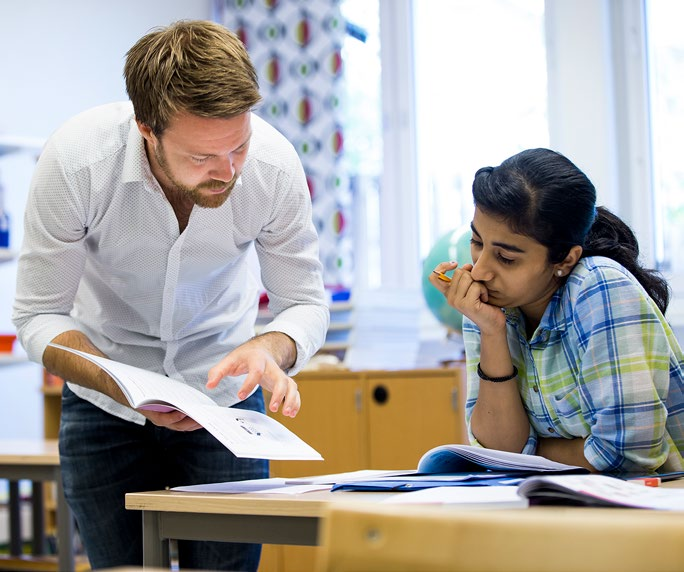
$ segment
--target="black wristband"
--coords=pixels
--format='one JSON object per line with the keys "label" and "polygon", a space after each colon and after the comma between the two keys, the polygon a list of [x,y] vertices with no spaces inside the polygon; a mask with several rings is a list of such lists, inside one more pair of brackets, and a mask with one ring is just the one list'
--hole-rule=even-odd
{"label": "black wristband", "polygon": [[504,382],[509,381],[517,377],[518,373],[517,367],[513,366],[513,372],[511,375],[502,377],[490,377],[485,374],[482,370],[479,362],[478,364],[477,369],[478,376],[483,380],[491,382]]}

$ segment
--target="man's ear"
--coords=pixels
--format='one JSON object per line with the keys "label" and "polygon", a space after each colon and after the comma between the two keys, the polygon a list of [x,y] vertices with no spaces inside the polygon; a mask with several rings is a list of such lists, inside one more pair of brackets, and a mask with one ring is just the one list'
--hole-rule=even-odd
{"label": "man's ear", "polygon": [[581,257],[583,250],[581,246],[575,244],[570,250],[565,258],[562,262],[555,265],[554,273],[559,277],[565,277],[570,273]]}
{"label": "man's ear", "polygon": [[150,143],[156,142],[156,137],[153,132],[151,127],[144,123],[136,119],[136,123],[139,130],[144,139]]}

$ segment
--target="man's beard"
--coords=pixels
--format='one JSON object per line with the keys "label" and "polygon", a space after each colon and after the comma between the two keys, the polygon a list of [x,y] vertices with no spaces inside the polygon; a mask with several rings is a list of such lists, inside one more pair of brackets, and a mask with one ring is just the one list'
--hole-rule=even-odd
{"label": "man's beard", "polygon": [[[200,207],[207,208],[215,208],[219,207],[225,203],[232,191],[240,174],[236,172],[231,180],[227,182],[215,180],[211,180],[200,184],[194,187],[189,187],[179,182],[172,174],[161,145],[160,144],[154,148],[155,157],[159,166],[164,174],[174,187],[173,191],[178,193],[191,200],[195,204]],[[225,189],[222,193],[214,194],[202,194],[202,189],[216,189],[222,187]]]}

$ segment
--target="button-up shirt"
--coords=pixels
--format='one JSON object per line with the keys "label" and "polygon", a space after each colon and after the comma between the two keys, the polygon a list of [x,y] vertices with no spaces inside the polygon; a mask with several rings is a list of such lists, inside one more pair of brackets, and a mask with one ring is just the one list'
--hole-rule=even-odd
{"label": "button-up shirt", "polygon": [[[31,185],[25,217],[25,235],[20,254],[13,319],[21,342],[31,359],[41,364],[46,345],[59,334],[72,329],[84,332],[107,357],[178,379],[211,396],[219,405],[233,405],[244,376],[224,379],[216,390],[205,389],[208,370],[230,351],[254,335],[260,285],[254,270],[260,268],[260,279],[267,292],[274,319],[261,332],[281,331],[296,341],[297,361],[287,374],[295,374],[322,345],[329,320],[309,193],[301,163],[292,145],[282,135],[256,115],[251,116],[252,138],[242,173],[227,201],[220,208],[194,208],[182,234],[174,211],[151,171],[130,101],[98,107],[78,115],[58,130],[49,140],[39,159]],[[120,417],[142,423],[144,417],[96,391],[69,384],[79,396]]]}
{"label": "button-up shirt", "polygon": [[[683,470],[682,453],[684,449],[684,356],[668,322],[636,279],[623,267],[613,260],[602,257],[588,257],[580,260],[563,285],[554,293],[536,330],[528,340],[524,316],[518,308],[506,309],[508,343],[513,363],[518,369],[518,386],[531,426],[530,438],[523,452],[534,454],[539,437],[586,438],[584,452],[586,459],[599,471]],[[476,371],[480,353],[480,334],[472,321],[465,319],[464,324],[468,377],[467,417],[469,425],[481,382]]]}

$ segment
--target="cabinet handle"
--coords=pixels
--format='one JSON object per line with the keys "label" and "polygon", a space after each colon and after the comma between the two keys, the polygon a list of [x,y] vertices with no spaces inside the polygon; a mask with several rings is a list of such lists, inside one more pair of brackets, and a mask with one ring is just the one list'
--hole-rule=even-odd
{"label": "cabinet handle", "polygon": [[458,388],[453,387],[451,391],[451,396],[452,408],[454,412],[458,412]]}
{"label": "cabinet handle", "polygon": [[361,389],[356,389],[354,393],[354,399],[357,412],[362,412],[363,404],[363,397]]}
{"label": "cabinet handle", "polygon": [[384,404],[388,401],[389,397],[389,393],[387,389],[384,385],[379,385],[374,388],[373,393],[373,397],[374,401],[378,404]]}

